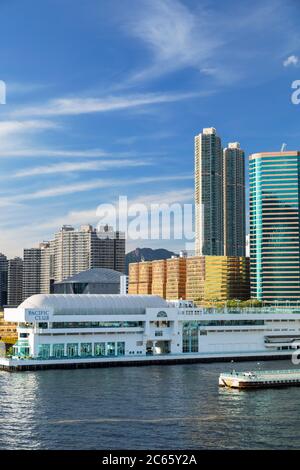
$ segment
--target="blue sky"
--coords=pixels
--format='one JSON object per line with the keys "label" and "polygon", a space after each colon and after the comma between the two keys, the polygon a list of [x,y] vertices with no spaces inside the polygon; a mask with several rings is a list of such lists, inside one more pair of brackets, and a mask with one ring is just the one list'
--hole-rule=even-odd
{"label": "blue sky", "polygon": [[[7,84],[7,105],[0,105],[0,154],[1,176],[0,199],[0,251],[12,256],[21,254],[23,247],[35,246],[40,241],[48,239],[63,224],[97,223],[96,207],[102,203],[114,203],[120,195],[127,195],[131,202],[193,202],[193,137],[205,127],[216,127],[225,147],[228,142],[239,141],[247,154],[260,151],[280,150],[283,141],[291,149],[300,149],[300,107],[291,103],[291,83],[300,78],[300,5],[298,0],[255,0],[251,2],[208,0],[92,0],[0,0],[0,78]],[[158,246],[178,250],[182,245],[181,241],[133,241],[128,244],[128,250],[138,246]]]}

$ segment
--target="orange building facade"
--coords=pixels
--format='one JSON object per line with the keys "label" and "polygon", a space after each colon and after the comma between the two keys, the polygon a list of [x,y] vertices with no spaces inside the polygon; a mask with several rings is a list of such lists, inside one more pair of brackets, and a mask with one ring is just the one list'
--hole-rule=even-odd
{"label": "orange building facade", "polygon": [[175,257],[165,260],[143,262],[130,264],[129,267],[129,294],[149,294],[158,295],[169,300],[187,299],[199,302],[204,301],[224,301],[232,299],[246,300],[250,298],[250,286],[249,259],[245,257],[213,256],[194,256],[192,257]]}

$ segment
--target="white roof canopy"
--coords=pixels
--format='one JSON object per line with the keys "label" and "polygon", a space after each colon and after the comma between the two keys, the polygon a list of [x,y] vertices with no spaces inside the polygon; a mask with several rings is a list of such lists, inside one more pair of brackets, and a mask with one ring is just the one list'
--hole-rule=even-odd
{"label": "white roof canopy", "polygon": [[18,307],[21,309],[46,310],[50,308],[53,314],[64,315],[103,315],[130,314],[137,315],[145,313],[146,308],[165,308],[169,307],[168,303],[159,296],[147,295],[134,295],[82,294],[38,294],[28,298]]}

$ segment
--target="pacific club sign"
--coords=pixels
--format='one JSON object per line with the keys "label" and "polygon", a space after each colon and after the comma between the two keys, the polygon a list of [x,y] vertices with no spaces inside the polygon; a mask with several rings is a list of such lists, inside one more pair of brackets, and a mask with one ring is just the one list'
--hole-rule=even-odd
{"label": "pacific club sign", "polygon": [[38,310],[28,309],[30,310],[26,310],[26,320],[29,322],[38,321],[36,322],[44,321],[42,322],[49,321],[50,316],[50,312],[47,310]]}

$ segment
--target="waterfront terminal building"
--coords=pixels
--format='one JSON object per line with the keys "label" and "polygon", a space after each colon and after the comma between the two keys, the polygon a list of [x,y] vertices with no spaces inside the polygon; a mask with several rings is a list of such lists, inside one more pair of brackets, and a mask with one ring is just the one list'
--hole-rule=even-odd
{"label": "waterfront terminal building", "polygon": [[112,365],[152,363],[168,363],[275,357],[288,357],[300,344],[300,310],[293,309],[251,308],[226,310],[222,309],[195,308],[192,301],[179,301],[171,303],[157,296],[145,295],[122,295],[38,294],[27,299],[17,308],[5,308],[5,321],[17,322],[18,340],[14,346],[12,358],[0,358],[0,368],[7,370],[56,367],[92,367]]}

